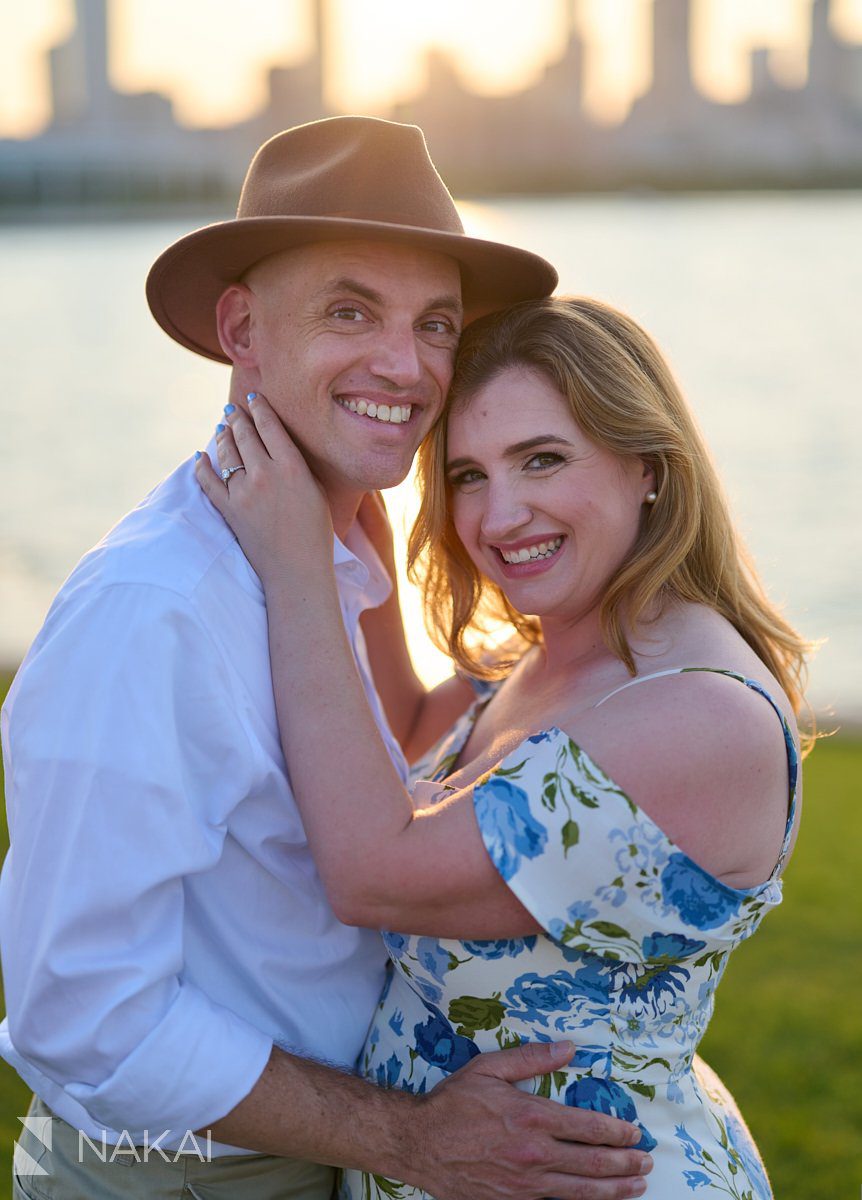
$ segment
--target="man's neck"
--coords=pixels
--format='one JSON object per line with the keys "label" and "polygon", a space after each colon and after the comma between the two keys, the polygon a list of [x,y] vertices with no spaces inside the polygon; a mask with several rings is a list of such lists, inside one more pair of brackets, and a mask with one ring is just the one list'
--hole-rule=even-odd
{"label": "man's neck", "polygon": [[358,510],[364,494],[352,492],[348,493],[335,493],[325,488],[329,504],[335,535],[343,542],[356,519]]}

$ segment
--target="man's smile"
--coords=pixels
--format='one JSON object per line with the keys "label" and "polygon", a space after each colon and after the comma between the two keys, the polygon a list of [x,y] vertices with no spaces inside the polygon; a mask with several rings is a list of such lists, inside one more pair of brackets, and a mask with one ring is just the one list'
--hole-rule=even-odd
{"label": "man's smile", "polygon": [[343,408],[358,415],[386,424],[405,424],[409,422],[412,413],[413,405],[409,404],[386,403],[361,396],[348,398],[343,396],[335,396],[336,402]]}

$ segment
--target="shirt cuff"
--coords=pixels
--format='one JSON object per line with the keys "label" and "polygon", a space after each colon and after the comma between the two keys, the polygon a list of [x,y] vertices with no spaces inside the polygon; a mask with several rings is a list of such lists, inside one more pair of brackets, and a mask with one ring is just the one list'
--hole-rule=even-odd
{"label": "shirt cuff", "polygon": [[260,1077],[271,1055],[274,1040],[224,1007],[213,1002],[193,985],[181,982],[176,998],[159,1023],[119,1065],[109,1078],[97,1086],[70,1081],[64,1090],[84,1107],[97,1122],[117,1131],[127,1131],[133,1141],[142,1139],[145,1131],[171,1130],[181,1136],[187,1130],[202,1130],[228,1113],[249,1094]]}

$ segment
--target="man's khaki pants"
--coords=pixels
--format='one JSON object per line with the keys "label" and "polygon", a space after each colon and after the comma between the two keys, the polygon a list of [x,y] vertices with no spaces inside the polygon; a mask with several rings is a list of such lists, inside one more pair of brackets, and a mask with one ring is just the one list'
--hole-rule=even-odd
{"label": "man's khaki pants", "polygon": [[[26,1127],[17,1142],[29,1156],[31,1164],[19,1155],[13,1170],[13,1200],[329,1200],[332,1193],[334,1171],[316,1164],[265,1155],[220,1156],[204,1162],[197,1153],[182,1154],[174,1161],[175,1151],[163,1151],[169,1161],[151,1149],[143,1162],[143,1148],[136,1153],[117,1153],[112,1163],[110,1144],[107,1149],[107,1161],[102,1161],[102,1145],[94,1138],[99,1154],[73,1128],[52,1113],[35,1095],[28,1116],[50,1119],[50,1149]],[[32,1174],[32,1161],[48,1173]],[[206,1139],[198,1138],[201,1153],[206,1155]]]}

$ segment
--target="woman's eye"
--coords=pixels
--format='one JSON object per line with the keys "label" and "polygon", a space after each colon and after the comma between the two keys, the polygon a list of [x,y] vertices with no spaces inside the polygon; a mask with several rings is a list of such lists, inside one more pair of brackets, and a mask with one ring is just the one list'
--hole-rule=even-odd
{"label": "woman's eye", "polygon": [[484,477],[481,471],[473,469],[468,469],[450,478],[450,486],[454,489],[463,489],[473,484],[479,483]]}
{"label": "woman's eye", "polygon": [[555,466],[564,461],[563,456],[557,453],[551,452],[544,452],[533,455],[529,458],[524,466],[531,470],[540,470]]}

